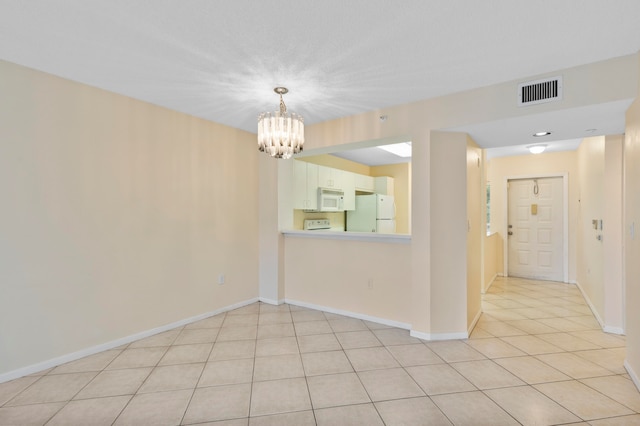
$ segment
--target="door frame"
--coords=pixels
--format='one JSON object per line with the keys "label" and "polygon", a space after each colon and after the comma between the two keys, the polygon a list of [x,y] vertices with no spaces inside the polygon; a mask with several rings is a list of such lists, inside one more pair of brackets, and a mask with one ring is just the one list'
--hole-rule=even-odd
{"label": "door frame", "polygon": [[569,208],[568,173],[566,172],[557,173],[539,174],[505,176],[503,184],[503,198],[504,202],[503,209],[503,227],[505,234],[503,241],[503,276],[508,277],[508,223],[509,219],[508,214],[509,207],[508,188],[508,184],[509,180],[538,179],[545,178],[551,178],[558,177],[562,178],[563,184],[563,282],[569,283],[569,273],[568,269],[569,263],[568,249],[569,245],[569,216],[568,212]]}

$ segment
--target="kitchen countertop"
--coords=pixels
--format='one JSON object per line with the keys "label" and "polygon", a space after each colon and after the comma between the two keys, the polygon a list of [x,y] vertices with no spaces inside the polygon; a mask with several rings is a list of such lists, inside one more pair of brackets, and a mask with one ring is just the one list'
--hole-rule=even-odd
{"label": "kitchen countertop", "polygon": [[384,234],[360,232],[337,231],[331,230],[283,230],[282,233],[286,236],[306,238],[329,239],[374,242],[397,243],[410,243],[411,239],[411,234]]}

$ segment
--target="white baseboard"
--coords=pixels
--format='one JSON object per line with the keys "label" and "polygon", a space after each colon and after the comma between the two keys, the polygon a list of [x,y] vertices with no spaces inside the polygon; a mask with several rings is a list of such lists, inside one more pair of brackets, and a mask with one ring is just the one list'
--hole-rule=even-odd
{"label": "white baseboard", "polygon": [[289,299],[285,299],[285,303],[292,305],[303,307],[307,308],[331,313],[368,321],[402,329],[411,329],[411,324],[375,317],[368,315],[333,308]]}
{"label": "white baseboard", "polygon": [[588,306],[592,312],[595,318],[603,330],[604,332],[605,327],[604,323],[602,319],[592,303],[590,299],[580,284],[576,280],[575,284],[581,293],[586,302]]}
{"label": "white baseboard", "polygon": [[588,296],[582,287],[579,283],[576,281],[569,284],[575,284],[580,291],[590,309],[604,332],[619,335],[625,335],[625,330],[621,327],[617,327],[605,325],[604,322],[600,316],[591,302]]}
{"label": "white baseboard", "polygon": [[277,300],[261,297],[259,297],[259,301],[267,304],[274,305],[280,305],[286,302],[285,301],[284,299]]}
{"label": "white baseboard", "polygon": [[480,293],[485,294],[489,291],[494,282],[496,282],[496,278],[500,277],[503,278],[504,276],[505,275],[501,272],[496,272],[496,273],[491,280],[490,282],[489,280],[489,285]]}
{"label": "white baseboard", "polygon": [[490,281],[488,285],[486,287],[481,293],[484,294],[488,291],[495,281],[496,279],[499,275],[497,272]]}
{"label": "white baseboard", "polygon": [[467,332],[453,333],[429,333],[419,332],[412,330],[410,332],[410,336],[418,338],[423,340],[430,341],[450,340],[454,340],[467,339],[469,336]]}
{"label": "white baseboard", "polygon": [[640,391],[640,379],[639,377],[630,365],[626,359],[625,358],[624,365],[624,366],[632,380],[638,390]]}
{"label": "white baseboard", "polygon": [[603,329],[604,332],[619,335],[624,335],[625,333],[624,329],[623,329],[620,327],[604,326]]}
{"label": "white baseboard", "polygon": [[35,373],[91,355],[107,350],[113,349],[126,344],[163,332],[182,326],[208,318],[215,315],[242,307],[259,301],[258,297],[248,300],[185,319],[121,338],[105,343],[94,346],[38,363],[0,374],[0,383],[1,383]]}
{"label": "white baseboard", "polygon": [[[285,299],[285,303],[306,308],[327,312],[372,322],[403,329],[410,330],[410,336],[429,341],[463,339],[467,339],[470,334],[466,332],[454,333],[424,333],[411,330],[411,324],[386,319],[339,309],[289,299]],[[478,321],[482,312],[480,311],[474,321],[473,326]]]}
{"label": "white baseboard", "polygon": [[472,332],[480,318],[482,314],[482,308],[481,310],[480,308],[475,317],[469,326],[467,332],[467,339],[471,334]]}

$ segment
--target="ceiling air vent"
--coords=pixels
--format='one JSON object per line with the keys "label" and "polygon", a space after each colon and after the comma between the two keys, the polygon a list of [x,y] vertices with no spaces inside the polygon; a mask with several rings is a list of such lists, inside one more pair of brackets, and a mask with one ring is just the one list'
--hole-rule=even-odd
{"label": "ceiling air vent", "polygon": [[518,106],[526,106],[555,101],[562,99],[562,76],[532,81],[519,84],[518,89]]}

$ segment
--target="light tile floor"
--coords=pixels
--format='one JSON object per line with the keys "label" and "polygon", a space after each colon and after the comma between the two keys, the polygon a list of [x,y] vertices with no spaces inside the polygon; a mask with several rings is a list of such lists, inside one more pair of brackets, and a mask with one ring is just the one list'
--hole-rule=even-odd
{"label": "light tile floor", "polygon": [[0,425],[163,425],[198,424],[235,426],[260,425],[557,425],[640,425],[640,396],[623,367],[625,338],[603,333],[574,285],[511,278],[497,280],[483,298],[484,312],[469,340],[426,342],[410,337],[407,331],[337,315],[287,305],[275,306],[257,303],[36,374],[0,385]]}

